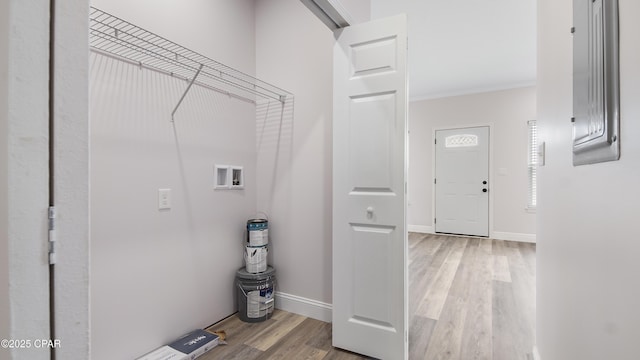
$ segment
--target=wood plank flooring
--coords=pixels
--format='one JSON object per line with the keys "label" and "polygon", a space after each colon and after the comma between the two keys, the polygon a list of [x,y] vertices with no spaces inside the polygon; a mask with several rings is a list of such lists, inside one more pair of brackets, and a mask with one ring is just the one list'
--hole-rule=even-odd
{"label": "wood plank flooring", "polygon": [[[409,233],[410,313],[410,334],[409,343],[411,360],[530,360],[535,337],[535,244],[496,240]],[[245,323],[233,316],[213,326],[212,330],[226,329],[228,345],[219,346],[200,358],[204,360],[225,359],[294,359],[337,360],[366,359],[359,355],[331,347],[331,324],[282,311],[276,310],[271,319],[261,323]]]}
{"label": "wood plank flooring", "polygon": [[486,239],[409,233],[410,277],[410,360],[458,359],[463,360],[528,360],[533,358],[531,353],[535,339],[535,244]]}
{"label": "wood plank flooring", "polygon": [[331,347],[331,324],[276,309],[270,319],[260,323],[244,323],[235,315],[213,326],[208,330],[225,330],[227,335],[227,345],[220,345],[198,359],[209,360],[220,359],[229,360],[288,359],[315,360],[349,360],[366,359],[362,356]]}

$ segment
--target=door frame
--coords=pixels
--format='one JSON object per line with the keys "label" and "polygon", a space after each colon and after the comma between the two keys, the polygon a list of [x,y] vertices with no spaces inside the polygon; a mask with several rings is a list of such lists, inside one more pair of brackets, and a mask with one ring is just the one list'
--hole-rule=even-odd
{"label": "door frame", "polygon": [[89,166],[89,51],[88,32],[76,30],[89,28],[89,2],[85,0],[52,1],[50,35],[51,39],[50,68],[51,89],[50,110],[51,155],[50,184],[52,195],[51,201],[56,209],[55,232],[55,250],[57,261],[51,268],[53,274],[51,300],[52,334],[61,341],[61,346],[55,349],[54,359],[91,358],[90,293],[90,231]]}
{"label": "door frame", "polygon": [[[482,123],[474,123],[462,125],[440,126],[432,128],[431,147],[432,145],[431,174],[431,179],[436,179],[436,145],[435,147],[436,132],[444,130],[456,130],[479,127],[488,127],[489,131],[489,149],[488,172],[489,193],[488,228],[488,238],[493,238],[494,226],[493,222],[494,216],[494,199],[493,182],[495,178],[494,173],[494,146],[493,144],[494,122],[486,122]],[[431,183],[431,199],[432,197],[431,207],[432,231],[435,235],[436,231],[435,223],[433,221],[436,214],[436,207],[435,196],[436,198],[435,187],[432,180]],[[450,236],[476,237],[471,235],[460,235],[450,234]]]}

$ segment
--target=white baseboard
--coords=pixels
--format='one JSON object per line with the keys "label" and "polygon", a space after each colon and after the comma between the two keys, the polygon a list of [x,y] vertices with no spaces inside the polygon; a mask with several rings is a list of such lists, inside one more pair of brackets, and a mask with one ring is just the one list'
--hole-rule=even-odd
{"label": "white baseboard", "polygon": [[[517,241],[521,242],[536,243],[536,235],[534,234],[521,233],[505,232],[493,231],[491,237],[491,238],[501,240]],[[408,225],[407,228],[409,232],[432,234],[435,234],[433,226],[415,225]]]}
{"label": "white baseboard", "polygon": [[507,232],[503,232],[493,231],[491,238],[499,240],[503,240],[516,241],[521,242],[536,243],[536,234],[517,233]]}
{"label": "white baseboard", "polygon": [[433,234],[433,227],[431,226],[417,225],[408,225],[407,228],[409,232]]}
{"label": "white baseboard", "polygon": [[293,313],[301,315],[318,320],[326,322],[332,322],[332,304],[325,303],[319,301],[298,296],[280,292],[276,292],[275,296],[276,300],[276,308]]}

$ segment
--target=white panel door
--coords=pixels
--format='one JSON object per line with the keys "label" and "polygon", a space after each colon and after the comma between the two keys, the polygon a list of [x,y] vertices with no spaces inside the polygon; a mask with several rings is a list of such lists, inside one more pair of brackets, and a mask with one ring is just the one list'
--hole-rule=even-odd
{"label": "white panel door", "polygon": [[435,166],[435,231],[439,233],[446,233],[481,236],[489,236],[489,179],[488,175],[489,163],[489,127],[484,127],[468,128],[436,131],[436,138],[435,151],[436,155]]}
{"label": "white panel door", "polygon": [[406,185],[407,85],[406,66],[407,48],[406,17],[403,15],[348,27],[336,32],[337,43],[334,52],[333,189],[333,346],[380,359],[407,359],[407,278]]}

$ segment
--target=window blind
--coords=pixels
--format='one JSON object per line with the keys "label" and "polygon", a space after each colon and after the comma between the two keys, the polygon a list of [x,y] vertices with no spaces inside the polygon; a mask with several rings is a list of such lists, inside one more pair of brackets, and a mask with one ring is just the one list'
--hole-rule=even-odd
{"label": "window blind", "polygon": [[527,122],[528,128],[528,201],[527,208],[536,208],[537,186],[537,180],[536,175],[538,158],[537,160],[537,129],[536,120],[531,120]]}

